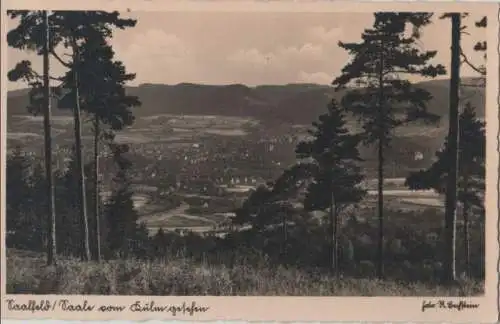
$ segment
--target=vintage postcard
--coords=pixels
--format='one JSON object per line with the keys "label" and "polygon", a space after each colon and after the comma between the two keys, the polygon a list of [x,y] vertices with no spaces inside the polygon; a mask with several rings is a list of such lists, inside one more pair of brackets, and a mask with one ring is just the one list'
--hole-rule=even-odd
{"label": "vintage postcard", "polygon": [[245,321],[496,322],[498,318],[498,231],[499,7],[498,3],[306,1],[50,1],[2,0],[1,218],[2,223],[1,314],[5,319],[116,320],[241,320]]}

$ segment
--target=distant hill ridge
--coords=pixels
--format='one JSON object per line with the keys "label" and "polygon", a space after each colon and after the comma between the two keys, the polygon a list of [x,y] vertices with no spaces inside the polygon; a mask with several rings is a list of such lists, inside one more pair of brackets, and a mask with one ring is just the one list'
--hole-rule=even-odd
{"label": "distant hill ridge", "polygon": [[[251,87],[242,84],[220,85],[209,85],[186,83],[181,83],[176,85],[156,84],[145,83],[135,87],[128,87],[128,93],[139,97],[143,105],[133,111],[137,117],[142,117],[163,114],[212,115],[247,117],[252,117],[265,122],[274,122],[278,120],[292,123],[307,124],[317,119],[318,115],[325,112],[326,106],[331,98],[341,99],[343,91],[335,92],[333,87],[324,85],[308,84],[262,85]],[[434,96],[429,106],[430,111],[443,117],[447,117],[449,80],[444,79],[421,82],[415,85],[428,91]],[[27,114],[28,96],[28,89],[23,89],[8,92],[7,111],[8,116]],[[485,105],[484,89],[480,88],[463,87],[463,93],[476,109],[478,117],[484,117]],[[53,115],[69,115],[71,112],[53,108]],[[478,79],[469,78],[461,80],[465,83],[474,82]]]}

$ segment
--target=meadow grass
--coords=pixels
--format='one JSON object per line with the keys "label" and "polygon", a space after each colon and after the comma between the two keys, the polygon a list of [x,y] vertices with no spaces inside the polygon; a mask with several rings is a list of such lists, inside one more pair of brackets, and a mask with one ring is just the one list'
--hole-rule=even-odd
{"label": "meadow grass", "polygon": [[208,219],[206,219],[202,216],[200,216],[192,215],[192,216],[197,218],[189,218],[181,216],[176,215],[169,217],[169,219],[165,223],[166,227],[187,227],[204,226],[208,226],[213,224],[213,222]]}
{"label": "meadow grass", "polygon": [[295,268],[271,267],[264,265],[251,265],[243,261],[231,268],[223,265],[211,265],[206,263],[197,263],[185,258],[166,261],[115,260],[98,263],[92,262],[84,263],[78,260],[66,258],[59,261],[57,266],[46,266],[42,254],[9,249],[7,253],[7,294],[69,294],[112,295],[161,295],[264,296],[462,296],[481,295],[483,291],[483,282],[463,281],[451,287],[419,283],[406,283],[387,280],[344,278],[338,279],[326,274],[307,272]]}

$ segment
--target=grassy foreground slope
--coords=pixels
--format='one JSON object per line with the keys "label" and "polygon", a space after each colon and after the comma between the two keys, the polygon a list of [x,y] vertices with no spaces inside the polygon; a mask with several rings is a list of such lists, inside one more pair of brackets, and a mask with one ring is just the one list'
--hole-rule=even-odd
{"label": "grassy foreground slope", "polygon": [[270,296],[470,296],[483,294],[484,282],[472,281],[463,281],[452,287],[446,287],[430,283],[410,283],[390,281],[382,281],[375,279],[343,278],[337,280],[329,275],[304,271],[292,268],[278,267],[270,267],[264,263],[251,265],[242,258],[236,266],[230,268],[223,265],[212,265],[204,263],[195,263],[191,260],[179,257],[174,260],[149,262],[137,260],[114,260],[101,263],[83,263],[74,259],[62,259],[56,267],[46,267],[44,255],[20,250],[7,249],[7,294],[82,294],[105,295],[169,295]]}

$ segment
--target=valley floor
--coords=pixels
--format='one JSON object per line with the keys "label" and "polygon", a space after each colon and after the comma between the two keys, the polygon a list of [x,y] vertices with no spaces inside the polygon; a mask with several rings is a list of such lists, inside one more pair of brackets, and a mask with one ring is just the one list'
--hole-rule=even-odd
{"label": "valley floor", "polygon": [[[134,195],[134,203],[136,208],[141,216],[139,222],[144,222],[152,235],[156,234],[159,228],[166,230],[173,230],[178,229],[199,232],[213,231],[220,222],[213,219],[226,219],[230,213],[225,209],[217,211],[201,208],[200,213],[196,214],[189,213],[190,207],[201,207],[196,205],[191,205],[185,199],[193,198],[210,203],[215,200],[230,201],[234,199],[233,197],[219,197],[188,193],[177,194],[184,199],[182,204],[177,207],[169,209],[157,202],[150,202],[148,194],[144,193]],[[427,208],[442,208],[444,204],[443,197],[431,190],[412,191],[404,187],[403,183],[405,179],[386,179],[393,188],[383,191],[390,208],[397,210],[411,210],[415,211]],[[365,204],[372,200],[377,193],[373,188],[375,184],[372,180],[371,182],[367,183],[368,192],[368,196],[365,200]],[[250,189],[242,186],[247,191]]]}

